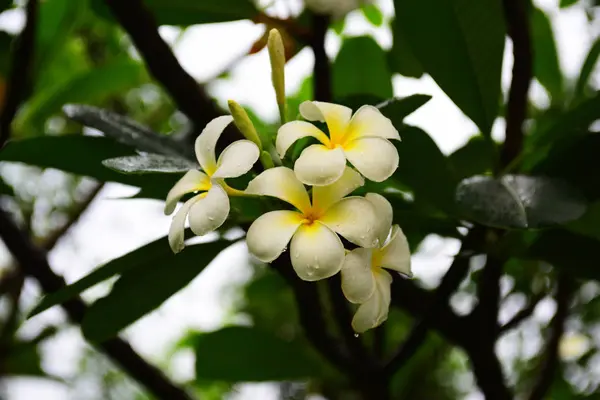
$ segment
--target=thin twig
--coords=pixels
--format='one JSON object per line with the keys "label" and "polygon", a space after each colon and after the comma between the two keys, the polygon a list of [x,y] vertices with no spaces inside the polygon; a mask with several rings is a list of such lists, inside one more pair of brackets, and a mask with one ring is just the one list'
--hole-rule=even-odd
{"label": "thin twig", "polygon": [[532,315],[539,302],[545,297],[546,293],[540,293],[533,296],[525,307],[514,315],[512,319],[507,322],[499,328],[499,334],[505,333],[507,331],[516,328],[519,324]]}
{"label": "thin twig", "polygon": [[[0,237],[25,273],[38,281],[46,293],[58,291],[65,286],[64,280],[53,272],[48,262],[44,251],[35,245],[26,234],[19,229],[12,219],[4,210],[0,210]],[[134,351],[128,343],[118,337],[96,345],[99,349],[110,357],[151,393],[159,399],[180,400],[189,400],[193,399],[190,395],[170,381],[161,371],[149,364]],[[81,323],[87,308],[84,302],[78,296],[62,304],[62,306],[70,319],[77,323]]]}
{"label": "thin twig", "polygon": [[508,34],[512,38],[514,59],[511,84],[506,111],[506,130],[505,141],[501,151],[501,158],[502,166],[507,166],[521,153],[523,144],[523,124],[525,120],[527,108],[528,92],[533,73],[532,60],[533,58],[528,17],[526,8],[528,4],[521,0],[503,0],[505,18],[507,23]]}
{"label": "thin twig", "polygon": [[544,399],[554,380],[559,363],[558,347],[564,332],[564,327],[565,321],[568,315],[569,305],[574,289],[574,285],[570,278],[564,275],[559,277],[556,296],[557,310],[550,324],[551,331],[551,335],[547,343],[544,359],[541,366],[537,381],[534,386],[528,400],[542,400]]}
{"label": "thin twig", "polygon": [[36,29],[39,5],[37,0],[29,0],[26,6],[26,23],[16,42],[12,56],[10,71],[7,81],[6,99],[0,117],[0,149],[2,149],[8,140],[11,134],[11,125],[19,106],[23,100],[29,83],[34,57],[34,52],[36,33]]}

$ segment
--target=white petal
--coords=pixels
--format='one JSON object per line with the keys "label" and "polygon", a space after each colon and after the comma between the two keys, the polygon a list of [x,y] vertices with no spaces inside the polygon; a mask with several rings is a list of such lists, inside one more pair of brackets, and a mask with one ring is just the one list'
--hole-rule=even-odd
{"label": "white petal", "polygon": [[379,246],[383,246],[390,232],[393,219],[393,208],[387,199],[381,195],[376,193],[366,193],[365,198],[373,204],[378,223],[376,228],[379,241]]}
{"label": "white petal", "polygon": [[383,138],[400,140],[399,134],[389,118],[385,117],[375,106],[365,105],[358,109],[352,118],[350,122],[345,140],[349,141],[357,139],[361,137],[373,136]]}
{"label": "white petal", "polygon": [[250,253],[263,262],[270,262],[278,258],[280,254],[284,251],[291,238],[301,224],[303,217],[299,212],[281,210],[269,212],[261,216],[255,220],[248,230],[246,237],[247,246]]}
{"label": "white petal", "polygon": [[372,297],[364,303],[360,305],[352,321],[352,326],[355,332],[361,333],[378,326],[387,320],[391,298],[391,286],[392,278],[386,271],[379,269],[375,274],[376,287]]}
{"label": "white petal", "polygon": [[346,254],[341,271],[341,285],[343,293],[348,300],[353,303],[364,303],[372,296],[375,289],[375,281],[371,266],[372,250],[362,248],[358,248]]}
{"label": "white petal", "polygon": [[355,140],[348,143],[344,146],[344,152],[349,162],[366,178],[376,182],[382,182],[391,176],[398,166],[399,158],[396,148],[386,139],[375,137],[368,137]]}
{"label": "white petal", "polygon": [[235,178],[244,174],[250,170],[259,157],[259,150],[256,144],[248,140],[239,140],[232,143],[225,148],[219,157],[217,164],[217,169],[212,176],[214,178]]}
{"label": "white petal", "polygon": [[165,215],[170,215],[175,209],[178,202],[185,194],[197,191],[206,191],[210,189],[211,185],[210,180],[206,174],[196,170],[190,170],[179,180],[169,192],[166,199],[164,211]]}
{"label": "white petal", "polygon": [[342,176],[346,165],[346,159],[343,151],[341,147],[337,147],[334,149],[330,149],[320,144],[318,145],[312,145],[304,149],[294,166],[294,171],[297,177],[302,183],[313,186],[320,186],[332,184]]}
{"label": "white petal", "polygon": [[397,271],[412,277],[411,266],[411,259],[409,246],[405,235],[398,225],[394,225],[392,228],[392,233],[389,241],[381,250],[381,267]]}
{"label": "white petal", "polygon": [[248,194],[262,195],[276,197],[291,204],[304,213],[308,213],[311,208],[309,197],[304,185],[297,179],[295,174],[291,169],[284,167],[276,167],[264,171],[250,182],[246,190]]}
{"label": "white petal", "polygon": [[348,197],[332,205],[318,220],[351,242],[362,247],[373,247],[377,245],[376,226],[376,215],[372,205],[369,201],[361,197]]}
{"label": "white petal", "polygon": [[352,115],[352,110],[349,108],[344,106],[331,103],[312,101],[305,101],[299,105],[300,114],[306,119],[310,121],[315,121],[326,122],[329,132],[331,141],[335,143],[339,143],[345,134]]}
{"label": "white petal", "polygon": [[201,167],[208,175],[212,175],[217,168],[215,152],[216,143],[224,130],[233,120],[233,116],[228,115],[218,117],[209,122],[195,141],[195,150],[196,156]]}
{"label": "white petal", "polygon": [[315,138],[325,145],[329,145],[329,139],[325,133],[312,124],[305,121],[291,121],[281,126],[278,131],[276,141],[276,147],[278,154],[283,159],[287,151],[292,144],[301,138],[310,136]]}
{"label": "white petal", "polygon": [[199,201],[202,195],[198,195],[186,201],[183,205],[174,216],[169,230],[168,237],[169,244],[173,252],[177,253],[184,249],[184,234],[185,224],[186,218],[192,205]]}
{"label": "white petal", "polygon": [[359,187],[364,186],[364,178],[352,168],[346,166],[341,177],[332,184],[325,186],[315,186],[312,190],[312,204],[314,209],[319,210],[318,213],[324,213],[330,206],[343,198]]}
{"label": "white petal", "polygon": [[201,236],[218,228],[225,222],[229,213],[230,207],[228,196],[223,188],[219,184],[214,184],[209,191],[196,202],[190,209],[189,214],[189,221],[191,230],[197,235]]}
{"label": "white petal", "polygon": [[300,278],[307,281],[314,281],[331,277],[340,271],[344,258],[344,248],[340,240],[336,234],[328,228],[318,222],[308,225],[301,225],[292,238],[290,248],[292,266]]}

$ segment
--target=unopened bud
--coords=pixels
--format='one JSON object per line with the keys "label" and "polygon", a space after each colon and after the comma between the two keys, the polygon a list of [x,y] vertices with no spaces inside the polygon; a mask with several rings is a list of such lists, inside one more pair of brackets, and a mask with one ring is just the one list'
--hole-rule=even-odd
{"label": "unopened bud", "polygon": [[281,35],[277,29],[273,29],[269,32],[268,43],[268,49],[270,58],[272,73],[272,83],[275,90],[277,103],[279,108],[281,123],[285,123],[286,108],[285,95],[285,74],[284,70],[285,66],[285,53]]}
{"label": "unopened bud", "polygon": [[232,116],[234,120],[234,123],[238,129],[244,136],[247,139],[253,142],[262,150],[262,144],[257,132],[245,109],[236,102],[232,100],[228,100],[228,106]]}

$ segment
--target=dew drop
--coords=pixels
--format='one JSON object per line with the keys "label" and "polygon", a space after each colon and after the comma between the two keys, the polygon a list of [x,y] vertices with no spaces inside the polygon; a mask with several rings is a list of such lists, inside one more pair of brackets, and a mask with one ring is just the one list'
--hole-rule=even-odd
{"label": "dew drop", "polygon": [[210,216],[209,216],[206,218],[210,221],[214,221],[216,219],[214,217]]}
{"label": "dew drop", "polygon": [[361,239],[365,239],[365,235],[361,235],[360,237]]}
{"label": "dew drop", "polygon": [[300,253],[298,252],[296,252],[294,256],[295,258],[299,258],[300,257]]}
{"label": "dew drop", "polygon": [[358,338],[359,336],[358,332],[357,334],[356,332],[354,335],[355,338]]}

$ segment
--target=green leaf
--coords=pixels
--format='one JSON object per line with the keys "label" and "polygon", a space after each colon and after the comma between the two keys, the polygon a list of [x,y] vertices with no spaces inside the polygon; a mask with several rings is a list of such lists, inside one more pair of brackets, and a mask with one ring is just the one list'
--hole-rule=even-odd
{"label": "green leaf", "polygon": [[560,0],[560,4],[559,7],[562,8],[566,8],[577,3],[579,1],[577,0]]}
{"label": "green leaf", "polygon": [[473,137],[462,147],[458,149],[448,157],[457,178],[461,180],[468,177],[476,175],[485,174],[492,171],[498,156],[498,150],[489,140],[482,136],[478,135]]}
{"label": "green leaf", "polygon": [[[75,282],[66,286],[57,292],[50,293],[43,297],[33,310],[29,313],[29,318],[42,312],[56,305],[61,304],[80,294],[91,287],[112,277],[123,273],[129,270],[138,270],[141,274],[144,269],[150,268],[156,261],[170,256],[172,252],[169,246],[167,237],[165,236],[136,249],[99,267],[86,276]],[[186,236],[190,237],[190,231],[186,229]]]}
{"label": "green leaf", "polygon": [[[216,1],[192,0],[144,0],[145,5],[153,14],[156,20],[159,25],[170,25],[187,26],[197,24],[227,22],[248,19],[254,19],[258,17],[260,13],[251,0],[222,0]],[[100,16],[110,20],[114,20],[103,0],[92,0],[92,9]]]}
{"label": "green leaf", "polygon": [[[384,51],[379,46],[375,40],[368,36],[347,38],[344,42],[341,49],[332,66],[333,93],[336,100],[359,95],[368,95],[383,99],[393,97],[393,91],[390,73],[386,60]],[[368,62],[357,62],[357,60],[368,60]]]}
{"label": "green leaf", "polygon": [[497,114],[500,100],[501,67],[505,40],[505,29],[502,9],[500,0],[427,0],[413,1],[395,0],[396,19],[405,34],[410,47],[425,70],[465,114],[474,121],[485,135],[489,135],[494,120]]}
{"label": "green leaf", "polygon": [[86,105],[68,104],[63,109],[64,113],[71,119],[86,126],[100,130],[106,135],[111,137],[120,142],[131,146],[140,151],[176,156],[185,156],[191,160],[195,160],[195,158],[193,150],[183,146],[169,137],[157,133],[131,119],[108,110]]}
{"label": "green leaf", "polygon": [[564,223],[578,219],[585,213],[587,205],[585,198],[575,189],[563,181],[544,177],[532,177],[520,175],[507,175],[499,179],[487,176],[476,176],[463,180],[456,189],[456,201],[463,214],[466,218],[488,226],[504,228],[537,228]]}
{"label": "green leaf", "polygon": [[572,222],[565,226],[569,230],[581,234],[596,238],[596,239],[600,240],[600,201],[589,205],[586,212],[582,217],[577,220]]}
{"label": "green leaf", "polygon": [[361,8],[361,10],[366,19],[373,25],[379,27],[383,24],[383,15],[381,11],[377,5],[369,3],[365,3]]}
{"label": "green leaf", "polygon": [[102,161],[106,159],[122,156],[132,155],[136,153],[131,147],[118,143],[111,139],[102,137],[93,137],[77,135],[49,136],[32,138],[9,142],[5,148],[0,151],[0,161],[22,162],[26,164],[44,168],[53,168],[79,175],[88,176],[104,182],[116,182],[139,187],[145,189],[148,196],[152,198],[164,199],[167,193],[177,180],[175,176],[165,174],[149,175],[127,175],[115,172],[103,166]]}
{"label": "green leaf", "polygon": [[420,78],[424,72],[421,64],[410,47],[409,43],[398,19],[394,19],[391,24],[393,39],[393,44],[391,49],[388,53],[387,57],[390,68],[393,73],[398,73],[407,77]]}
{"label": "green leaf", "polygon": [[81,102],[88,103],[99,102],[115,94],[120,94],[138,86],[143,82],[144,71],[141,65],[128,59],[123,59],[85,71],[65,81],[41,91],[29,101],[23,113],[19,117],[17,124],[37,130],[43,128],[45,121],[54,114],[58,113],[64,104]]}
{"label": "green leaf", "polygon": [[[415,94],[405,97],[395,97],[377,105],[377,106],[386,116],[393,116],[393,120],[396,122],[401,121],[406,117],[427,103],[432,98],[430,95],[420,94]],[[397,126],[398,130],[401,126]]]}
{"label": "green leaf", "polygon": [[198,166],[186,159],[178,157],[159,155],[161,154],[144,154],[146,155],[120,157],[108,159],[103,161],[103,165],[118,172],[129,174],[158,173],[179,173],[198,168]]}
{"label": "green leaf", "polygon": [[287,342],[267,332],[251,327],[240,327],[227,327],[217,331],[198,335],[196,339],[196,379],[201,380],[211,380],[231,382],[273,381],[299,380],[305,378],[318,376],[321,369],[319,363],[307,354],[300,344]]}
{"label": "green leaf", "polygon": [[546,88],[553,102],[560,102],[563,96],[563,76],[560,67],[557,49],[551,24],[549,19],[544,12],[537,8],[532,9],[531,22],[532,39],[534,58],[533,62],[534,70],[534,74],[542,86]]}
{"label": "green leaf", "polygon": [[[6,77],[8,76],[11,57],[11,50],[14,37],[6,32],[0,31],[0,81],[4,85],[6,85]],[[5,86],[2,90],[4,97],[6,88]]]}
{"label": "green leaf", "polygon": [[230,245],[230,241],[221,240],[213,242],[204,243],[188,247],[178,255],[168,251],[161,256],[153,258],[152,262],[142,268],[131,269],[123,272],[120,279],[115,283],[111,292],[91,305],[82,322],[82,332],[87,339],[93,342],[102,342],[116,335],[120,331],[159,306],[170,297],[188,284],[224,249]]}
{"label": "green leaf", "polygon": [[1,176],[0,177],[0,196],[4,195],[7,196],[14,196],[14,191],[13,187],[9,185],[3,180]]}
{"label": "green leaf", "polygon": [[600,56],[600,36],[593,44],[589,51],[583,64],[578,78],[575,87],[574,96],[576,99],[584,95],[585,90],[588,83],[591,75],[595,67]]}

